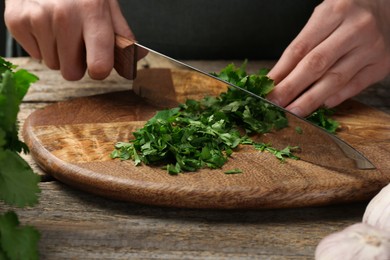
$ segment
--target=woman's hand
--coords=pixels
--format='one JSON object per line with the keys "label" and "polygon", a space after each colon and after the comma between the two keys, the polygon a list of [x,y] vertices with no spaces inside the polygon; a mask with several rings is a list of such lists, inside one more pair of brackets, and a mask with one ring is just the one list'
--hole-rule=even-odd
{"label": "woman's hand", "polygon": [[134,40],[133,34],[121,12],[117,0],[18,0],[6,0],[6,5],[4,17],[7,26],[12,35],[33,58],[41,60],[51,69],[61,70],[63,77],[68,80],[78,80],[82,78],[87,70],[92,79],[103,79],[107,77],[113,68],[114,60],[114,37],[115,33]]}
{"label": "woman's hand", "polygon": [[357,94],[370,85],[382,79],[390,73],[390,1],[386,0],[324,0],[315,10],[305,27],[287,48],[280,59],[267,76],[275,80],[276,87],[268,96],[269,100],[286,108],[297,115],[304,116],[308,115],[320,106],[333,107],[345,100]]}

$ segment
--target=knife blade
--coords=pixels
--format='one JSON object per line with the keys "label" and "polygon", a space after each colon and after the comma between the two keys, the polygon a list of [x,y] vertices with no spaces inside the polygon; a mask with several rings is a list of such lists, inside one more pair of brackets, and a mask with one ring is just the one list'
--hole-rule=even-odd
{"label": "knife blade", "polygon": [[[114,67],[118,74],[127,79],[132,80],[136,80],[139,60],[143,58],[147,59],[149,55],[154,56],[154,59],[158,59],[162,67],[170,69],[177,68],[184,70],[188,70],[198,74],[199,77],[203,77],[208,81],[214,81],[217,85],[222,83],[235,88],[271,105],[284,112],[287,117],[289,124],[288,129],[280,131],[263,134],[262,141],[266,143],[271,143],[275,146],[284,147],[294,145],[299,146],[302,152],[299,155],[300,159],[316,165],[340,171],[367,170],[376,168],[365,156],[343,140],[305,119],[294,114],[258,95],[249,91],[185,63],[158,52],[152,49],[118,35],[116,35],[115,44],[115,58]],[[148,80],[150,85],[157,86],[162,83],[160,79],[151,76]],[[303,134],[298,134],[296,130],[297,128],[301,129]],[[290,143],[293,139],[294,144]]]}

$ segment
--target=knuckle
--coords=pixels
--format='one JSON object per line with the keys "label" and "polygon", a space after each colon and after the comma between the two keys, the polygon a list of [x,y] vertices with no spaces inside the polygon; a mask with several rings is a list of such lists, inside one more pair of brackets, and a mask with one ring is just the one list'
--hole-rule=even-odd
{"label": "knuckle", "polygon": [[23,12],[17,12],[13,10],[6,9],[6,10],[4,13],[4,20],[5,24],[12,34],[15,30],[16,31],[20,30],[21,27],[25,28],[28,26],[29,22],[28,16]]}
{"label": "knuckle", "polygon": [[347,79],[346,75],[343,73],[335,71],[331,71],[327,73],[327,77],[329,77],[332,83],[333,84],[338,85],[342,85],[346,83]]}
{"label": "knuckle", "polygon": [[325,100],[324,105],[324,106],[328,108],[332,108],[340,104],[343,100],[343,98],[340,93],[336,93],[334,94]]}
{"label": "knuckle", "polygon": [[353,1],[348,0],[340,1],[336,0],[332,0],[332,6],[331,6],[333,13],[342,14],[346,12],[351,8],[352,2]]}
{"label": "knuckle", "polygon": [[302,100],[302,104],[303,102],[304,106],[302,106],[302,112],[304,115],[305,116],[309,115],[310,113],[317,109],[322,105],[324,101],[324,97],[322,96],[318,96],[312,93],[309,92],[305,94],[303,99]]}
{"label": "knuckle", "polygon": [[323,72],[328,66],[329,62],[327,56],[319,52],[313,52],[310,56],[309,55],[305,61],[305,65],[309,71],[311,71],[319,73]]}
{"label": "knuckle", "polygon": [[29,17],[29,21],[31,25],[32,28],[39,28],[43,25],[47,24],[48,20],[47,14],[45,10],[41,8],[34,8],[34,10],[30,12]]}
{"label": "knuckle", "polygon": [[302,41],[297,41],[293,43],[292,43],[289,49],[290,55],[291,55],[293,59],[301,59],[309,52],[310,48],[310,46],[306,43]]}
{"label": "knuckle", "polygon": [[316,107],[319,102],[320,99],[316,96],[311,93],[306,93],[305,96],[305,105],[306,103],[308,107]]}
{"label": "knuckle", "polygon": [[293,86],[294,85],[288,82],[284,82],[283,85],[279,85],[278,88],[279,92],[277,93],[278,97],[278,101],[280,106],[287,106],[291,101],[295,99],[295,97],[300,93],[296,93],[298,89]]}
{"label": "knuckle", "polygon": [[355,31],[359,32],[364,30],[367,31],[373,31],[378,30],[375,17],[371,13],[367,12],[366,12],[357,17],[357,19],[353,26],[354,26]]}
{"label": "knuckle", "polygon": [[18,15],[11,11],[8,11],[6,8],[6,11],[4,13],[4,19],[5,23],[9,29],[11,29],[17,27],[21,22],[21,17],[18,16]]}
{"label": "knuckle", "polygon": [[69,13],[70,10],[61,6],[62,7],[55,8],[55,10],[53,12],[53,21],[55,25],[59,27],[62,26],[66,28],[67,25],[68,27],[68,22],[70,18]]}
{"label": "knuckle", "polygon": [[323,13],[331,13],[335,15],[336,16],[344,16],[344,14],[348,12],[354,3],[352,2],[355,0],[345,0],[341,1],[337,0],[327,0],[325,1],[324,1],[315,8],[314,12]]}

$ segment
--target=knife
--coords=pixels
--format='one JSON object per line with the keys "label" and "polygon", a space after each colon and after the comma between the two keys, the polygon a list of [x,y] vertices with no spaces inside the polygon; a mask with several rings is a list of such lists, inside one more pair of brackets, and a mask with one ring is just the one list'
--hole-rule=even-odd
{"label": "knife", "polygon": [[[205,77],[207,81],[214,81],[216,85],[224,84],[240,90],[271,105],[284,112],[288,120],[290,130],[286,130],[284,134],[272,133],[263,134],[262,141],[266,143],[278,144],[279,146],[284,147],[291,145],[299,146],[301,150],[299,156],[301,160],[320,166],[339,171],[348,172],[356,170],[367,170],[376,168],[366,157],[343,140],[305,119],[294,114],[254,93],[221,79],[199,69],[167,56],[149,48],[118,35],[115,35],[114,67],[118,74],[127,79],[131,80],[135,80],[137,76],[137,64],[139,60],[143,58],[147,59],[150,54],[158,58],[161,64],[165,64],[168,69],[176,67],[197,73],[199,77]],[[297,133],[296,128],[302,129],[302,134]],[[157,80],[154,84],[158,86],[162,82]],[[295,143],[291,143],[293,133],[295,135],[293,139]],[[154,76],[149,79],[153,80]]]}

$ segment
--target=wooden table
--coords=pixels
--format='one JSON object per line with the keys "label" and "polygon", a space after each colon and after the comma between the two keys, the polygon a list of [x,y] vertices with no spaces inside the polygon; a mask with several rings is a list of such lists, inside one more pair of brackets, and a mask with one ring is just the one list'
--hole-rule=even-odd
{"label": "wooden table", "polygon": [[[153,258],[176,259],[313,259],[315,248],[319,241],[328,234],[338,231],[354,223],[361,221],[367,202],[321,207],[272,210],[232,210],[228,211],[164,208],[114,201],[76,190],[57,181],[38,168],[29,155],[24,155],[25,159],[30,163],[36,173],[42,175],[40,203],[36,207],[25,209],[15,209],[22,223],[35,226],[41,233],[39,248],[42,259],[149,259]],[[21,125],[30,113],[53,102],[83,96],[129,89],[129,83],[114,73],[107,79],[101,82],[91,80],[87,77],[77,82],[65,82],[58,72],[49,70],[42,65],[27,58],[15,58],[10,60],[40,77],[40,81],[31,87],[22,104],[19,118]],[[390,80],[385,80],[361,93],[356,99],[390,113]],[[232,61],[188,61],[194,65],[209,71],[217,71]],[[260,68],[272,66],[273,62],[249,62],[248,71],[252,72]],[[8,209],[4,204],[0,204],[0,213]],[[154,61],[149,61],[152,67]]]}

